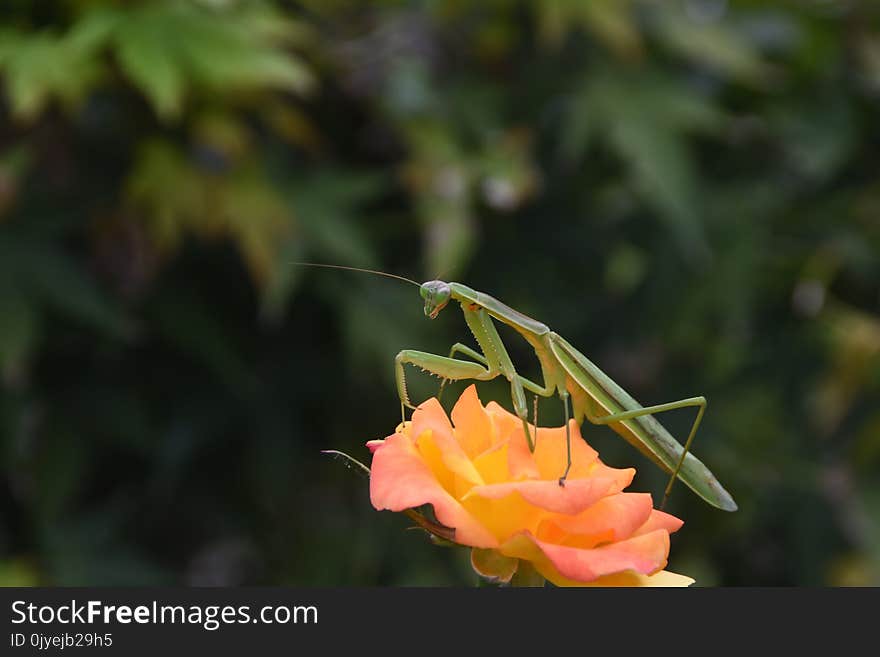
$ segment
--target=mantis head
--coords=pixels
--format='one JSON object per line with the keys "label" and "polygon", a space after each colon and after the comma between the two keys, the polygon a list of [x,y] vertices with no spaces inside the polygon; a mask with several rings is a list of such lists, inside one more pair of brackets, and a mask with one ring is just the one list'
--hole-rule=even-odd
{"label": "mantis head", "polygon": [[436,318],[439,313],[447,304],[451,297],[451,288],[449,284],[445,282],[437,280],[433,280],[423,283],[420,287],[420,294],[425,301],[424,310],[425,315],[432,319]]}

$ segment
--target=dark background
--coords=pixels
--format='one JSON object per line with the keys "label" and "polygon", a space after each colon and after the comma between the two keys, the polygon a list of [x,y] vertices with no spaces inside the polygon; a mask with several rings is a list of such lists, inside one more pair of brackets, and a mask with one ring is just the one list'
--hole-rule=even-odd
{"label": "dark background", "polygon": [[[433,322],[424,318],[417,290],[403,283],[354,273],[294,267],[297,259],[377,268],[421,280],[441,276],[489,293],[558,330],[645,405],[705,394],[710,405],[693,449],[734,495],[741,509],[730,515],[710,508],[679,484],[667,509],[686,521],[673,540],[669,568],[710,585],[880,585],[880,9],[868,2],[797,1],[381,2],[110,2],[11,0],[0,9],[0,581],[4,585],[214,584],[337,585],[474,584],[465,552],[433,546],[402,517],[371,510],[367,480],[319,452],[334,447],[368,461],[363,442],[390,434],[399,420],[392,359],[402,347],[445,353],[453,342],[470,338],[459,312],[451,307]],[[586,426],[583,433],[610,465],[639,467],[634,489],[661,493],[666,478],[608,429]],[[523,374],[537,370],[524,343],[502,331]],[[686,433],[693,413],[680,410],[660,418],[675,435]],[[481,399],[510,403],[504,382],[480,386]],[[541,424],[561,422],[561,405],[551,399],[541,405]],[[434,394],[437,380],[410,376],[417,399]]]}

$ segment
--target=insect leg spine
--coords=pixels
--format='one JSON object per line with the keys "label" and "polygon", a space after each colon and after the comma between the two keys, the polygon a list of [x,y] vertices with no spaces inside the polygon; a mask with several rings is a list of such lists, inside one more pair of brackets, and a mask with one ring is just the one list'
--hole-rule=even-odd
{"label": "insect leg spine", "polygon": [[412,406],[408,393],[406,382],[405,366],[402,366],[399,371],[401,382],[401,387],[403,395],[403,400],[406,406]]}

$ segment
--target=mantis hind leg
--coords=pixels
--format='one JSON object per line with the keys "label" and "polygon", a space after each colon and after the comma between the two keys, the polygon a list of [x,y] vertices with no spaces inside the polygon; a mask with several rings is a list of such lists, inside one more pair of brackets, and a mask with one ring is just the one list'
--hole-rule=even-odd
{"label": "mantis hind leg", "polygon": [[671,492],[672,487],[684,462],[701,421],[707,405],[705,398],[699,397],[701,401],[698,405],[699,409],[689,435],[686,441],[680,458],[671,476],[664,493],[663,499],[660,506],[661,511],[664,508]]}
{"label": "mantis hind leg", "polygon": [[592,415],[587,411],[587,419],[594,424],[606,425],[642,416],[688,407],[698,407],[698,411],[690,432],[677,463],[672,472],[669,482],[666,487],[660,507],[662,511],[667,501],[674,483],[684,462],[703,417],[707,403],[705,397],[699,396],[668,403],[622,412],[600,417]]}

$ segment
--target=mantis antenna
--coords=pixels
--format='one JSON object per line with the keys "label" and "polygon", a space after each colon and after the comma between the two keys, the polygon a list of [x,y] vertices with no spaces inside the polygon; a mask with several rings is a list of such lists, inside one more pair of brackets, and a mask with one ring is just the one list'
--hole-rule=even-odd
{"label": "mantis antenna", "polygon": [[292,265],[299,266],[319,267],[353,271],[383,276],[403,281],[421,288],[419,283],[408,278],[390,273],[370,269],[347,266],[321,263],[301,262],[291,262]]}

